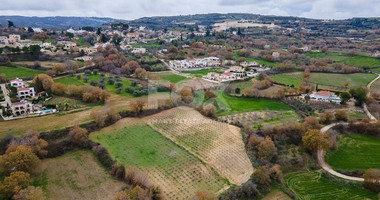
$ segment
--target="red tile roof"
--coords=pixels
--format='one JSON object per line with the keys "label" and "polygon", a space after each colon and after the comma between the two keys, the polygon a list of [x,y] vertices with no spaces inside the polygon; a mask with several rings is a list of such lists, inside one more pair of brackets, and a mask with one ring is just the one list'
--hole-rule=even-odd
{"label": "red tile roof", "polygon": [[231,72],[225,72],[221,74],[225,76],[230,76],[234,74]]}
{"label": "red tile roof", "polygon": [[317,95],[322,96],[328,97],[329,96],[334,93],[327,91],[320,91],[316,93]]}

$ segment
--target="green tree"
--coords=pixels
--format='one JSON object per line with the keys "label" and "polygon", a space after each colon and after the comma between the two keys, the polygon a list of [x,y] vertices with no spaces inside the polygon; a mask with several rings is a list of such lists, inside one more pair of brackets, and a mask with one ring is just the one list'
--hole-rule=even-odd
{"label": "green tree", "polygon": [[349,89],[351,90],[349,91],[353,98],[356,100],[355,103],[356,106],[362,106],[367,100],[367,93],[364,88],[360,87],[356,88]]}
{"label": "green tree", "polygon": [[342,92],[344,93],[341,93],[340,97],[341,99],[341,103],[344,104],[348,101],[351,97],[350,93],[346,92]]}
{"label": "green tree", "polygon": [[15,26],[13,22],[8,20],[8,28],[12,27],[16,27]]}

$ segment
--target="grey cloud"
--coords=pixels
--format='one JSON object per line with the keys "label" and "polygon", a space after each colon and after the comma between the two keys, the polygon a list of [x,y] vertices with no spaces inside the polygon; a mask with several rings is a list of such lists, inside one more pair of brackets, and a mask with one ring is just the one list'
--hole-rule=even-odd
{"label": "grey cloud", "polygon": [[200,0],[105,0],[16,0],[0,0],[0,15],[7,15],[47,16],[88,16],[111,17],[122,19],[134,19],[146,16],[181,15],[217,12],[223,13],[234,12],[239,12],[259,14],[284,15],[289,16],[298,16],[314,18],[331,18],[338,19],[354,17],[380,17],[380,5],[379,0],[282,0]]}

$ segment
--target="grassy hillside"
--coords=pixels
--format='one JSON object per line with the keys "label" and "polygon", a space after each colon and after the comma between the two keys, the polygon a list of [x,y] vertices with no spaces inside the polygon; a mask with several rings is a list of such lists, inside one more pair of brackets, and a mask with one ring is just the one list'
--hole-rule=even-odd
{"label": "grassy hillside", "polygon": [[352,134],[348,135],[341,135],[339,141],[339,145],[337,150],[333,152],[329,152],[326,156],[326,162],[330,165],[335,169],[353,170],[360,169],[365,170],[371,168],[376,168],[380,169],[380,139],[371,136],[356,134]]}

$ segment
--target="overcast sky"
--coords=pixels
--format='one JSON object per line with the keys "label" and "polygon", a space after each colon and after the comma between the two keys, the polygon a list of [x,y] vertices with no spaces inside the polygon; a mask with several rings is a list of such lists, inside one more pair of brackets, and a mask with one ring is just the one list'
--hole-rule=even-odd
{"label": "overcast sky", "polygon": [[380,17],[380,0],[0,0],[0,15],[48,16],[85,16],[108,17],[123,19],[134,19],[149,16],[164,16],[211,13],[228,13],[235,12],[271,15],[296,16],[324,19],[340,19],[356,17]]}

